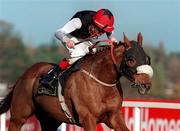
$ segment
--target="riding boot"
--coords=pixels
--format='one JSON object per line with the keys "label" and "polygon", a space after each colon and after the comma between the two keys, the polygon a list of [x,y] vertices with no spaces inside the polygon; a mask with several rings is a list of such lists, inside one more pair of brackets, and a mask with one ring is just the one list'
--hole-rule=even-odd
{"label": "riding boot", "polygon": [[52,83],[55,79],[56,81],[58,77],[61,71],[61,70],[57,64],[56,66],[49,71],[45,76],[44,74],[42,81],[41,79],[41,83],[47,85],[51,85],[52,86],[51,82]]}
{"label": "riding boot", "polygon": [[53,68],[45,75],[41,81],[42,84],[51,85],[49,86],[54,86],[54,83],[56,83],[55,80],[57,81],[60,73],[64,70],[68,68],[70,65],[68,60],[64,59],[61,61],[60,61],[58,65],[57,65]]}

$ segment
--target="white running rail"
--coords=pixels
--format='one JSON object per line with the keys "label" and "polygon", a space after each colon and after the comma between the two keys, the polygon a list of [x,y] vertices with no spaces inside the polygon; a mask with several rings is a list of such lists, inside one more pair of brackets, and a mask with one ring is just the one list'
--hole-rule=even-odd
{"label": "white running rail", "polygon": [[[142,101],[134,100],[130,101],[132,100],[128,100],[123,102],[123,107],[134,107],[135,113],[134,111],[134,116],[135,124],[134,122],[135,128],[134,128],[135,130],[133,131],[140,131],[141,119],[140,114],[141,116],[141,110],[139,109],[144,108],[154,108],[169,109],[180,109],[180,102],[167,102],[162,100],[160,101],[144,101],[146,100]],[[66,127],[64,124],[63,128],[60,128],[64,131],[66,131]]]}
{"label": "white running rail", "polygon": [[6,131],[6,114],[5,113],[1,115],[0,118],[0,123],[1,123],[0,127],[0,131]]}
{"label": "white running rail", "polygon": [[[123,103],[123,107],[134,107],[135,109],[135,131],[140,131],[140,121],[141,123],[140,116],[140,109],[143,108],[155,108],[172,109],[180,109],[180,102],[168,102],[164,101],[166,102],[162,101],[164,100],[155,102],[153,101],[141,101],[127,100],[129,101],[124,101]],[[2,114],[0,117],[0,131],[6,131],[6,114]],[[66,131],[66,125],[67,124],[63,123],[60,128],[61,131]]]}

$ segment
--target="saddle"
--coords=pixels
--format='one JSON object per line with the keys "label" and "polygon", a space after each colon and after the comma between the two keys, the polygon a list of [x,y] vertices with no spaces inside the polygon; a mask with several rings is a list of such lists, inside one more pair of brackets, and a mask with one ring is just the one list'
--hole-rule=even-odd
{"label": "saddle", "polygon": [[[41,76],[40,80],[39,81],[39,86],[35,95],[36,96],[42,95],[46,95],[51,96],[58,97],[58,88],[60,84],[61,88],[60,86],[61,90],[61,94],[64,95],[64,89],[66,85],[67,80],[68,78],[72,73],[77,71],[80,70],[80,66],[83,58],[80,59],[74,63],[68,68],[66,70],[60,71],[59,75],[48,84],[45,84],[43,81],[44,78],[45,80],[45,76],[46,74]],[[52,69],[49,70],[49,71],[53,69],[53,68],[58,65],[55,64],[51,64],[53,65]]]}

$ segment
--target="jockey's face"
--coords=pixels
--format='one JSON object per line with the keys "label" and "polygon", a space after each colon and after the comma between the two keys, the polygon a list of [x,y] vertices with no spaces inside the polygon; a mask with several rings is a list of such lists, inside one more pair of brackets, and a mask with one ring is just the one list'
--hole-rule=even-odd
{"label": "jockey's face", "polygon": [[105,33],[105,31],[104,31],[98,27],[94,24],[90,26],[89,29],[89,33],[90,33],[92,37],[99,36]]}

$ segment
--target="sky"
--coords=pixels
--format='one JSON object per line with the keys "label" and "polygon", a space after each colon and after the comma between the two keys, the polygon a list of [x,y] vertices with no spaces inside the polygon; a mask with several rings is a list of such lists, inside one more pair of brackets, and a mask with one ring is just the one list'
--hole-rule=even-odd
{"label": "sky", "polygon": [[152,44],[152,46],[157,47],[159,46],[159,43],[163,42],[167,52],[180,52],[180,0],[0,0],[0,20],[4,20],[14,25],[14,30],[19,33],[23,37],[25,42],[31,42],[34,46],[41,44],[50,42],[54,36],[54,32],[59,28],[63,26],[77,11],[86,10],[96,10],[103,8],[108,8],[114,14],[115,18],[115,35],[118,40],[123,40],[123,31],[127,35],[130,40],[136,40],[137,35],[138,31],[142,33],[145,44]]}

